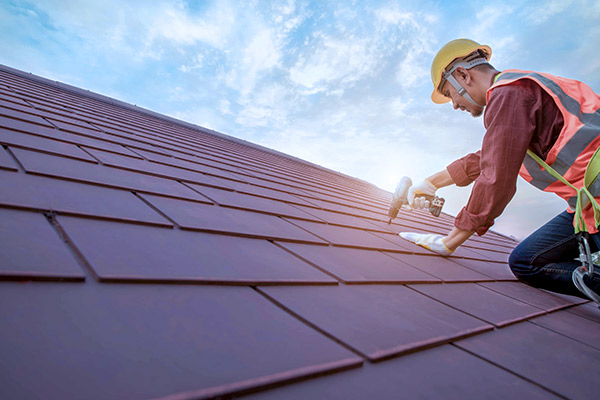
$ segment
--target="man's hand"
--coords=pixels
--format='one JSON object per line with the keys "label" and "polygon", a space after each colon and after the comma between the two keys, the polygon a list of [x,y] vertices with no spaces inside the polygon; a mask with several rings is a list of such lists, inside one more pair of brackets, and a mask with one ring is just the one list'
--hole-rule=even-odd
{"label": "man's hand", "polygon": [[434,252],[443,256],[448,256],[454,252],[448,248],[443,240],[444,236],[436,234],[422,234],[410,232],[400,232],[399,235],[403,238]]}
{"label": "man's hand", "polygon": [[426,179],[418,184],[414,185],[409,188],[407,197],[408,203],[411,207],[416,208],[429,208],[431,202],[425,197],[431,198],[434,196],[437,189],[435,186]]}

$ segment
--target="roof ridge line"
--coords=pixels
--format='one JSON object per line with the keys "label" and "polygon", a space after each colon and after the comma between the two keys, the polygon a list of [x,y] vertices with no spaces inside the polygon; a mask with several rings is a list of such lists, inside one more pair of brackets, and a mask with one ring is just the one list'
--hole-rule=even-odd
{"label": "roof ridge line", "polygon": [[245,145],[264,152],[305,164],[320,170],[324,170],[346,178],[350,178],[361,182],[377,189],[384,190],[369,182],[317,164],[283,152],[257,144],[252,142],[210,129],[145,108],[86,89],[80,88],[76,86],[47,78],[28,72],[23,71],[0,63],[0,71],[8,73],[69,92],[133,111],[139,112],[145,114],[162,121],[179,125],[207,134],[213,135],[222,139]]}

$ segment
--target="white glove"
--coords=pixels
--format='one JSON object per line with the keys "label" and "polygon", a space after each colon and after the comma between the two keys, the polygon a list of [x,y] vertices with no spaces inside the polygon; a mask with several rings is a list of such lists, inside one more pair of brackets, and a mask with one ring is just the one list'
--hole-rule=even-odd
{"label": "white glove", "polygon": [[430,202],[424,196],[435,196],[437,188],[427,180],[425,180],[420,183],[416,185],[411,186],[408,191],[407,198],[408,203],[411,207],[416,208],[429,208]]}
{"label": "white glove", "polygon": [[448,249],[443,240],[443,236],[436,234],[424,234],[409,232],[400,232],[399,235],[403,238],[434,252],[443,256],[450,256],[453,252]]}

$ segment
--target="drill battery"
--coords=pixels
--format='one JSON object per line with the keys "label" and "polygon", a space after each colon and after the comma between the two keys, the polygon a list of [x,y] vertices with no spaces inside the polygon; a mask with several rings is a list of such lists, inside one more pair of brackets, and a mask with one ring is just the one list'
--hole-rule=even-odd
{"label": "drill battery", "polygon": [[445,202],[445,199],[437,196],[434,196],[432,200],[430,200],[430,205],[429,210],[431,214],[437,217],[439,217],[440,214],[442,209]]}

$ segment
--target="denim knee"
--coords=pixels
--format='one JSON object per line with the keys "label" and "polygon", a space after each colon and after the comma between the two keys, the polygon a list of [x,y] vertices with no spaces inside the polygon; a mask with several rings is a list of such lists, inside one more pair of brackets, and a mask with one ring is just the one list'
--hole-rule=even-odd
{"label": "denim knee", "polygon": [[522,243],[514,248],[509,257],[508,263],[510,268],[518,279],[521,274],[529,272],[533,272],[534,267],[530,264],[530,260],[528,259],[527,248]]}

